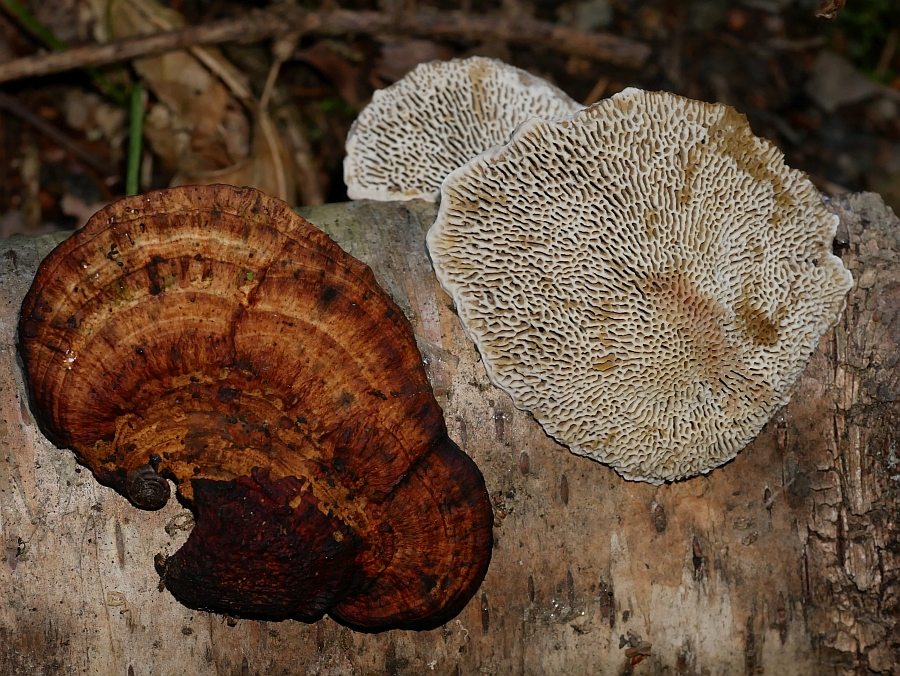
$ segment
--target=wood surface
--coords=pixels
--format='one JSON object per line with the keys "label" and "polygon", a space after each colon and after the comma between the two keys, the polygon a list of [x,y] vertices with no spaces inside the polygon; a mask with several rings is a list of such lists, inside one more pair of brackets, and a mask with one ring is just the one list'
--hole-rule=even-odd
{"label": "wood surface", "polygon": [[39,262],[62,235],[0,240],[0,590],[0,674],[243,675],[270,674],[447,674],[773,675],[900,674],[900,451],[900,222],[874,194],[860,194],[832,203],[842,220],[835,246],[856,280],[842,321],[821,342],[791,401],[735,460],[706,476],[658,487],[625,481],[604,465],[570,454],[489,383],[474,346],[464,337],[449,299],[437,286],[424,247],[424,234],[436,213],[432,205],[356,202],[303,209],[302,214],[367,264],[411,320],[452,438],[481,466],[494,503],[496,547],[486,581],[461,615],[435,631],[359,634],[326,619],[315,624],[258,622],[190,611],[158,587],[153,555],[173,552],[184,542],[193,520],[175,500],[160,512],[140,512],[77,465],[70,451],[55,448],[40,435],[30,413],[14,346],[18,309]]}

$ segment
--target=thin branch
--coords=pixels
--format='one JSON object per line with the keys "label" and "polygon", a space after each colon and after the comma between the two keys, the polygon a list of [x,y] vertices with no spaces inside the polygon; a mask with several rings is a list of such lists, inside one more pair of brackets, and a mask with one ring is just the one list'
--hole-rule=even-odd
{"label": "thin branch", "polygon": [[86,45],[63,52],[36,55],[0,64],[0,82],[5,82],[93,66],[100,66],[164,52],[190,48],[202,44],[214,44],[245,39],[252,41],[264,39],[274,33],[271,27],[232,21],[226,21],[191,28],[101,44]]}
{"label": "thin branch", "polygon": [[280,139],[279,133],[271,119],[268,110],[271,97],[281,67],[294,51],[301,37],[300,33],[292,33],[275,40],[272,48],[273,54],[273,61],[260,99],[258,112],[260,127],[264,134],[273,160],[278,196],[284,200],[288,200],[287,191],[285,169],[282,159]]}
{"label": "thin branch", "polygon": [[378,12],[360,12],[341,10],[323,13],[292,7],[279,13],[274,11],[256,11],[241,19],[228,20],[114,42],[85,46],[58,53],[42,54],[0,64],[0,83],[81,68],[98,66],[196,46],[233,42],[249,43],[293,32],[300,32],[305,35],[336,36],[351,34],[391,34],[447,39],[507,41],[515,44],[538,45],[565,53],[629,67],[640,67],[650,54],[650,47],[643,43],[604,33],[587,33],[523,16],[513,18],[440,12],[425,12],[396,16]]}

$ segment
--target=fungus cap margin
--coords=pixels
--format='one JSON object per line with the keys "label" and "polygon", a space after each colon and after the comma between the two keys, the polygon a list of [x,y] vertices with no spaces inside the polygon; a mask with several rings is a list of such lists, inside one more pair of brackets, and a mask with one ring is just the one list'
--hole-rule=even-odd
{"label": "fungus cap margin", "polygon": [[703,103],[665,93],[628,90],[556,122],[529,120],[518,127],[509,143],[481,154],[445,178],[438,216],[426,240],[439,282],[453,298],[466,335],[477,345],[491,381],[509,394],[518,408],[530,411],[549,434],[577,453],[611,465],[622,477],[658,484],[707,472],[733,458],[788,399],[819,340],[838,320],[853,278],[830,249],[838,219],[826,209],[817,190],[802,172],[788,168],[776,146],[753,135],[744,116],[724,105]]}

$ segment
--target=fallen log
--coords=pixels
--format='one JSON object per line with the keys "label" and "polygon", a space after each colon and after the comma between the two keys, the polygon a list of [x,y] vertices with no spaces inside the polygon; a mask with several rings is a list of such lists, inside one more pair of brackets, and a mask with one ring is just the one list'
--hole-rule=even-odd
{"label": "fallen log", "polygon": [[436,212],[428,204],[355,202],[306,208],[301,213],[369,266],[410,319],[452,437],[482,468],[494,503],[496,548],[482,589],[456,619],[431,632],[354,633],[327,618],[315,624],[258,622],[188,610],[159,588],[153,555],[175,552],[193,525],[190,513],[173,500],[161,512],[140,512],[77,465],[71,452],[53,447],[38,431],[28,406],[15,346],[18,309],[40,260],[65,234],[0,240],[0,581],[6,601],[0,608],[0,673],[237,674],[701,674],[900,674],[900,523],[900,456],[897,449],[900,407],[900,220],[872,193],[832,201],[842,221],[834,247],[857,280],[839,325],[823,338],[791,401],[735,460],[703,477],[658,487],[625,481],[604,465],[570,454],[488,381],[475,348],[464,336],[450,302],[433,277],[423,238]]}

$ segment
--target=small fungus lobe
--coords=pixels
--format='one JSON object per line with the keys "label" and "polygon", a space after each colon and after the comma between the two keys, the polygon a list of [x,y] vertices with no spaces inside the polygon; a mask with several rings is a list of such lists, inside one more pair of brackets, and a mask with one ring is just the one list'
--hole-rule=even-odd
{"label": "small fungus lobe", "polygon": [[157,556],[156,567],[167,589],[185,605],[235,616],[314,621],[326,614],[360,631],[433,628],[454,617],[477,591],[491,558],[493,514],[481,472],[448,437],[441,410],[433,397],[408,320],[376,282],[371,271],[280,201],[252,189],[207,186],[174,188],[123,200],[101,211],[43,261],[22,308],[18,338],[33,410],[44,434],[57,445],[73,449],[98,478],[144,509],[158,509],[168,500],[171,480],[197,521],[185,545],[170,557]]}
{"label": "small fungus lobe", "polygon": [[784,165],[782,153],[771,143],[753,135],[745,117],[725,105],[701,103],[670,94],[629,90],[555,122],[532,119],[519,126],[509,143],[483,153],[449,175],[442,185],[440,211],[426,239],[437,277],[454,302],[465,331],[479,349],[490,379],[571,451],[607,463],[626,478],[657,484],[703,474],[733,458],[788,399],[818,342],[840,317],[853,278],[830,249],[838,222],[805,175]]}
{"label": "small fungus lobe", "polygon": [[579,104],[547,81],[495,59],[472,57],[463,60],[437,61],[422,64],[393,85],[374,93],[372,101],[358,116],[347,137],[344,176],[350,199],[397,200],[421,199],[434,202],[439,194],[441,183],[450,172],[485,150],[506,142],[517,125],[532,117],[555,118],[570,114],[580,108]]}

